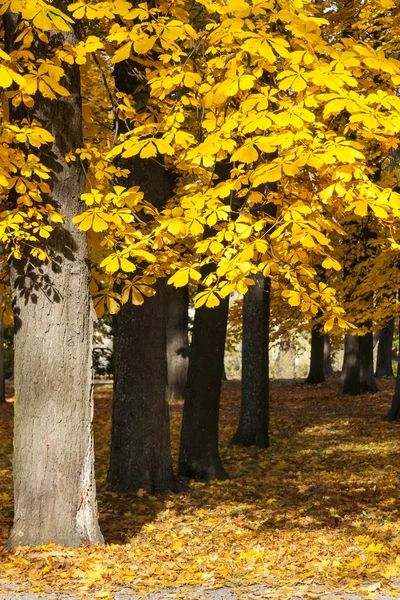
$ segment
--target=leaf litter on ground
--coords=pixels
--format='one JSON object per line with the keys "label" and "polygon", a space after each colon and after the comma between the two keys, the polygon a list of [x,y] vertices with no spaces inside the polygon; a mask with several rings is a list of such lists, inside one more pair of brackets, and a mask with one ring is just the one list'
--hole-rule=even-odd
{"label": "leaf litter on ground", "polygon": [[[79,597],[110,598],[122,588],[140,596],[161,588],[178,588],[182,586],[228,587],[237,591],[241,598],[252,597],[249,586],[256,584],[269,588],[264,598],[289,598],[296,594],[303,598],[320,598],[326,593],[356,593],[371,599],[382,593],[399,598],[400,562],[399,470],[400,447],[399,424],[389,424],[382,419],[390,404],[394,380],[383,380],[379,394],[354,398],[339,398],[337,381],[314,386],[297,381],[273,381],[271,393],[271,445],[269,449],[239,448],[230,444],[237,422],[240,400],[239,382],[227,382],[222,393],[220,437],[221,455],[231,479],[209,483],[193,482],[181,493],[154,497],[141,490],[137,495],[123,495],[106,491],[103,486],[107,472],[112,398],[110,386],[101,386],[96,390],[95,433],[99,513],[106,546],[83,546],[78,549],[67,549],[53,544],[32,548],[23,547],[11,552],[2,549],[0,559],[0,585],[14,583],[19,589],[35,593],[63,593]],[[12,524],[12,403],[0,405],[0,543],[4,544]],[[174,461],[177,460],[182,402],[170,406]]]}

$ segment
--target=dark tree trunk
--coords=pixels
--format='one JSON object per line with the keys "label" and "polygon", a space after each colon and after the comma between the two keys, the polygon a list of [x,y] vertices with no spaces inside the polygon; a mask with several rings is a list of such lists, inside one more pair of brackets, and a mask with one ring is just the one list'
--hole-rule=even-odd
{"label": "dark tree trunk", "polygon": [[[392,402],[391,407],[386,416],[386,420],[390,422],[396,421],[400,421],[400,351],[398,357],[397,369],[397,373],[395,385],[395,390],[392,398]],[[400,318],[399,323],[398,338],[400,342]]]}
{"label": "dark tree trunk", "polygon": [[333,375],[333,370],[331,358],[331,350],[330,339],[328,334],[324,334],[324,347],[323,351],[324,359],[324,371],[325,377],[329,377]]}
{"label": "dark tree trunk", "polygon": [[361,394],[360,369],[359,346],[359,337],[355,335],[346,334],[344,342],[344,355],[342,371],[342,382],[341,393],[344,395],[349,395],[353,396]]}
{"label": "dark tree trunk", "polygon": [[[80,195],[85,189],[85,178],[79,162],[66,163],[65,154],[82,146],[82,125],[79,66],[63,64],[66,74],[63,84],[72,95],[51,101],[37,95],[31,114],[54,136],[55,141],[44,149],[41,158],[52,171],[52,191],[49,197],[64,217],[66,223],[56,225],[45,247],[52,261],[40,263],[25,252],[21,260],[14,260],[11,266],[11,276],[15,329],[15,387],[14,456],[13,464],[15,509],[13,527],[7,544],[9,548],[21,545],[42,545],[50,541],[77,547],[83,542],[98,543],[103,540],[98,526],[93,460],[92,418],[93,414],[92,389],[92,368],[93,308],[89,293],[88,255],[86,234],[73,225],[71,219],[82,210]],[[77,41],[73,31],[66,33],[58,31],[50,39],[61,48],[65,42],[74,45]],[[13,16],[8,13],[5,19],[8,32],[12,27]],[[67,13],[67,2],[55,2],[56,6]],[[47,47],[43,52],[44,59],[51,49]]]}
{"label": "dark tree trunk", "polygon": [[257,273],[255,277],[256,284],[250,287],[243,300],[243,331],[242,354],[242,393],[240,417],[238,428],[232,440],[233,444],[244,446],[255,446],[266,449],[269,445],[269,359],[268,355],[269,347],[270,286],[270,280]]}
{"label": "dark tree trunk", "polygon": [[307,383],[314,384],[325,382],[324,367],[324,335],[318,326],[313,326],[311,334],[311,351],[310,370],[305,382]]}
{"label": "dark tree trunk", "polygon": [[384,328],[380,330],[378,339],[377,360],[375,377],[393,377],[392,358],[392,353],[394,330],[394,319],[391,319]]}
{"label": "dark tree trunk", "polygon": [[156,295],[146,299],[143,305],[135,306],[129,303],[122,306],[120,311],[114,318],[114,395],[112,417],[112,429],[110,463],[107,481],[107,488],[119,492],[135,492],[141,488],[153,493],[162,493],[177,489],[173,473],[170,446],[169,411],[166,397],[167,383],[166,342],[166,293],[164,281],[158,281]]}
{"label": "dark tree trunk", "polygon": [[229,298],[224,298],[216,308],[199,307],[195,313],[189,362],[188,377],[185,393],[178,471],[180,475],[190,478],[205,480],[224,479],[229,478],[220,459],[218,447],[219,411],[221,384],[223,371],[224,352],[229,302]]}
{"label": "dark tree trunk", "polygon": [[[130,301],[122,306],[119,313],[114,317],[114,392],[112,416],[112,431],[110,461],[107,483],[109,489],[120,492],[134,492],[141,488],[153,493],[158,492],[162,493],[176,490],[176,482],[173,475],[170,445],[170,427],[167,397],[168,376],[166,334],[167,298],[165,281],[159,280],[156,284],[156,295],[146,299],[141,306],[135,306]],[[139,185],[149,201],[160,210],[164,206],[169,189],[166,182],[168,177],[163,166],[155,161],[137,159],[129,162],[131,172],[128,185]],[[129,166],[125,161],[124,168]]]}
{"label": "dark tree trunk", "polygon": [[369,332],[364,335],[359,337],[360,373],[360,389],[361,393],[376,393],[378,390],[374,376],[373,367],[373,336],[372,332]]}
{"label": "dark tree trunk", "polygon": [[[139,489],[144,489],[152,493],[173,491],[177,489],[172,467],[170,444],[170,427],[167,397],[168,378],[166,328],[167,310],[167,295],[164,281],[159,280],[155,286],[157,295],[145,299],[143,306],[136,306],[131,303],[124,304],[114,319],[114,391],[112,415],[112,433],[109,470],[106,484],[109,489],[120,492],[135,492]],[[121,160],[121,166],[130,171],[129,177],[121,182],[125,186],[140,186],[146,199],[161,211],[172,192],[171,177],[159,161],[136,159]],[[115,65],[114,75],[117,89],[134,95],[138,81],[135,71],[127,60]],[[124,131],[125,123],[120,123],[120,130]]]}
{"label": "dark tree trunk", "polygon": [[0,320],[0,403],[4,403],[6,401],[5,388],[5,362],[4,339],[4,323]]}
{"label": "dark tree trunk", "polygon": [[188,328],[188,316],[189,294],[188,286],[177,288],[171,286],[167,286],[167,300],[168,304],[167,321],[167,349],[168,371],[168,402],[174,402],[183,400],[186,381],[189,357]]}

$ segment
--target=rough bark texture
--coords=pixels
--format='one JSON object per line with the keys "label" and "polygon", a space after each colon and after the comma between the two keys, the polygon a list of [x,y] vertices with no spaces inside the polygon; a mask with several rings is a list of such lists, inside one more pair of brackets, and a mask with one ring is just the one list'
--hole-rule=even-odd
{"label": "rough bark texture", "polygon": [[[167,388],[168,382],[166,332],[167,300],[165,281],[159,280],[155,286],[156,296],[146,299],[142,306],[134,306],[128,301],[114,318],[114,392],[112,414],[112,432],[109,471],[106,484],[109,489],[120,492],[135,492],[139,489],[162,493],[177,490],[172,467],[169,412],[167,401]],[[140,186],[145,198],[161,211],[172,192],[173,181],[159,160],[121,159],[120,166],[130,171],[129,177],[121,182],[125,186]],[[117,89],[135,96],[140,81],[136,74],[136,70],[128,60],[115,65],[114,76]],[[119,122],[119,131],[127,130],[124,122]]]}
{"label": "rough bark texture", "polygon": [[361,393],[376,393],[378,389],[374,376],[373,365],[373,336],[372,332],[369,332],[364,335],[359,337],[360,371],[360,389]]}
{"label": "rough bark texture", "polygon": [[189,294],[188,287],[175,288],[172,286],[167,286],[167,349],[168,371],[168,402],[174,402],[183,400],[186,381],[189,358],[188,325],[188,316]]}
{"label": "rough bark texture", "polygon": [[311,356],[309,373],[306,379],[306,383],[315,384],[325,382],[324,367],[324,336],[319,327],[313,326],[311,334]]}
{"label": "rough bark texture", "polygon": [[328,334],[324,334],[324,347],[323,351],[324,361],[324,371],[325,377],[329,377],[333,375],[333,370],[331,358],[331,350],[330,339]]}
{"label": "rough bark texture", "polygon": [[392,358],[392,351],[394,331],[394,319],[391,319],[383,329],[379,331],[377,355],[377,360],[375,377],[393,377]]}
{"label": "rough bark texture", "polygon": [[269,445],[269,359],[268,355],[269,347],[270,286],[270,280],[257,273],[255,285],[250,287],[243,300],[243,327],[242,350],[242,393],[240,417],[238,428],[232,440],[233,444],[245,446],[255,446],[266,449]]}
{"label": "rough bark texture", "polygon": [[341,393],[344,395],[361,395],[360,372],[359,349],[359,340],[358,336],[353,336],[349,334],[346,334],[344,344],[344,355],[342,371],[342,382]]}
{"label": "rough bark texture", "polygon": [[[36,97],[34,116],[55,136],[55,142],[43,152],[42,160],[52,169],[53,190],[50,198],[64,216],[65,224],[56,226],[49,239],[47,250],[51,256],[51,264],[39,263],[26,256],[11,265],[11,281],[15,322],[15,391],[14,458],[13,464],[15,500],[14,525],[7,544],[10,548],[19,545],[40,545],[50,541],[76,547],[83,542],[102,542],[102,537],[98,526],[93,463],[92,421],[93,412],[92,393],[92,363],[93,310],[88,288],[89,273],[86,236],[70,221],[81,209],[80,195],[85,189],[84,175],[78,163],[66,164],[64,154],[82,145],[79,69],[75,66],[67,68],[66,85],[72,96],[51,102]],[[54,43],[76,43],[75,35],[58,32]],[[66,10],[66,3],[56,3],[59,8]]]}
{"label": "rough bark texture", "polygon": [[[392,402],[391,407],[386,416],[386,420],[390,422],[396,421],[400,421],[400,351],[398,357],[397,369],[397,373],[395,385],[395,390],[392,398]],[[398,339],[400,340],[400,319],[399,321]]]}
{"label": "rough bark texture", "polygon": [[114,395],[112,417],[112,429],[110,463],[107,484],[111,490],[121,492],[134,492],[141,488],[153,493],[162,493],[177,489],[173,473],[170,446],[169,412],[166,395],[167,388],[166,337],[166,297],[165,282],[158,281],[156,296],[147,298],[142,306],[124,305],[114,319]]}
{"label": "rough bark texture", "polygon": [[0,403],[4,403],[6,399],[5,394],[5,363],[4,340],[4,323],[0,321]]}
{"label": "rough bark texture", "polygon": [[218,449],[219,409],[221,383],[223,372],[224,351],[229,303],[229,298],[222,300],[219,306],[211,309],[203,306],[197,309],[195,313],[184,406],[178,470],[180,475],[190,478],[205,480],[224,479],[228,477],[220,459]]}

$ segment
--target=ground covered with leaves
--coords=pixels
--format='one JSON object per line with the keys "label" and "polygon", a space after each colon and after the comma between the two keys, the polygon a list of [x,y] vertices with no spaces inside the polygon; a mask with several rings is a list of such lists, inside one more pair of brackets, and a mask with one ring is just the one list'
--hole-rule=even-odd
{"label": "ground covered with leaves", "polygon": [[[234,382],[227,382],[223,390],[221,422],[221,455],[231,477],[229,481],[210,483],[193,482],[182,494],[154,497],[141,492],[134,496],[111,493],[101,488],[106,476],[110,435],[111,387],[99,386],[96,395],[95,435],[100,520],[107,546],[88,546],[72,551],[55,545],[0,553],[0,584],[15,583],[32,592],[63,592],[82,597],[109,598],[122,588],[142,595],[158,588],[190,585],[239,587],[257,583],[272,588],[266,597],[284,598],[301,592],[302,597],[317,598],[325,591],[340,593],[352,591],[372,597],[377,593],[400,596],[395,582],[400,580],[400,523],[399,506],[400,424],[389,424],[382,419],[389,407],[394,381],[380,382],[381,392],[373,396],[345,399],[338,397],[338,382],[314,386],[296,382],[273,382],[272,389],[271,446],[268,450],[242,449],[229,444],[236,427],[240,400],[240,386]],[[4,545],[12,523],[12,408],[10,404],[0,406],[0,542]],[[182,406],[176,403],[171,408],[174,459],[177,455]]]}

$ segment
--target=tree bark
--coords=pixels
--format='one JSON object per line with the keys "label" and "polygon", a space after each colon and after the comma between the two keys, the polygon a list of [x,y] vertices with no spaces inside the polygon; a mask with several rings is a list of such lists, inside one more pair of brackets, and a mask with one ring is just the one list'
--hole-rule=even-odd
{"label": "tree bark", "polygon": [[156,285],[157,291],[155,296],[146,299],[143,305],[137,306],[128,303],[122,306],[120,311],[114,318],[114,394],[112,414],[112,429],[110,462],[107,483],[109,489],[119,492],[135,492],[140,489],[144,489],[151,493],[163,493],[176,490],[176,482],[173,474],[170,444],[169,412],[166,394],[167,386],[166,339],[166,297],[165,282],[160,280]]}
{"label": "tree bark", "polygon": [[324,334],[324,347],[323,351],[324,361],[324,371],[325,377],[329,377],[333,375],[334,371],[333,370],[331,358],[331,346],[330,341],[329,334]]}
{"label": "tree bark", "polygon": [[240,417],[238,428],[232,440],[233,444],[244,446],[254,446],[266,449],[269,445],[269,355],[270,280],[258,274],[254,277],[256,284],[250,287],[243,300],[242,376],[242,393]]}
{"label": "tree bark", "polygon": [[189,293],[188,286],[177,288],[171,286],[167,286],[167,303],[168,307],[167,318],[167,349],[168,371],[168,401],[169,403],[183,400],[186,381],[189,358],[188,325],[188,317]]}
{"label": "tree bark", "polygon": [[313,326],[311,334],[311,356],[309,373],[305,381],[306,383],[315,384],[325,382],[324,367],[324,344],[325,340],[324,335],[317,326]]}
{"label": "tree bark", "polygon": [[[41,158],[52,171],[52,185],[51,200],[65,218],[65,225],[56,225],[46,248],[51,258],[51,263],[39,263],[26,252],[20,260],[11,263],[11,282],[15,327],[15,388],[14,459],[13,463],[15,507],[14,522],[7,546],[46,544],[50,541],[78,547],[82,542],[98,543],[103,541],[98,525],[93,460],[92,419],[93,415],[92,386],[92,367],[93,309],[88,289],[89,276],[86,234],[77,230],[70,220],[83,209],[79,198],[85,187],[84,175],[78,162],[66,163],[64,154],[82,145],[80,81],[79,67],[63,64],[66,74],[65,87],[70,90],[71,96],[50,101],[38,96],[32,114],[55,137],[55,141],[43,151]],[[75,44],[77,40],[73,31],[67,33],[57,32],[53,42],[61,46],[65,43]],[[65,11],[67,2],[58,2],[57,7]]]}
{"label": "tree bark", "polygon": [[378,389],[374,376],[373,365],[373,336],[372,332],[369,332],[364,335],[359,337],[360,370],[360,389],[361,393],[376,393]]}
{"label": "tree bark", "polygon": [[391,319],[384,328],[380,330],[379,334],[377,354],[377,360],[375,377],[393,377],[392,358],[392,351],[394,331],[394,319]]}
{"label": "tree bark", "polygon": [[[152,298],[146,298],[143,305],[135,306],[128,301],[114,318],[114,391],[112,413],[112,431],[109,470],[106,485],[109,489],[119,492],[135,492],[142,488],[152,493],[164,493],[177,490],[176,481],[173,473],[170,443],[170,425],[167,398],[168,377],[166,327],[167,304],[166,285],[164,280],[158,280],[155,285],[156,293]],[[145,196],[158,210],[162,210],[173,189],[172,178],[160,160],[120,159],[120,166],[130,171],[129,177],[121,182],[125,186],[140,186]],[[116,88],[135,97],[139,80],[130,61],[122,61],[115,66],[114,73]],[[126,131],[125,122],[119,122],[120,131]]]}
{"label": "tree bark", "polygon": [[5,361],[4,338],[4,323],[0,320],[0,403],[5,403],[6,399],[5,388]]}
{"label": "tree bark", "polygon": [[199,307],[195,313],[184,406],[178,469],[178,474],[190,478],[203,480],[226,479],[228,476],[222,464],[218,449],[219,409],[221,385],[223,370],[224,351],[229,303],[229,298],[224,298],[216,308]]}
{"label": "tree bark", "polygon": [[[399,421],[400,419],[400,351],[398,355],[397,372],[394,394],[393,394],[391,407],[386,416],[386,420],[390,422]],[[398,338],[400,342],[400,320],[399,318],[398,333]]]}
{"label": "tree bark", "polygon": [[347,334],[346,333],[344,343],[344,355],[342,371],[342,382],[341,393],[344,395],[349,395],[353,396],[361,394],[360,370],[359,347],[359,337],[355,335]]}

